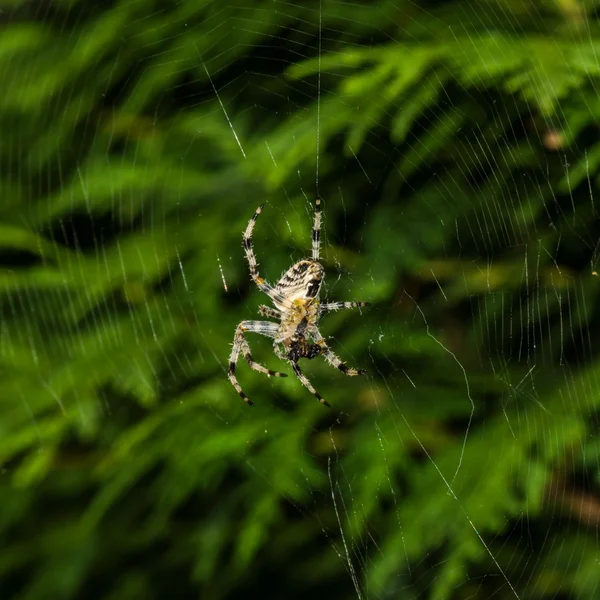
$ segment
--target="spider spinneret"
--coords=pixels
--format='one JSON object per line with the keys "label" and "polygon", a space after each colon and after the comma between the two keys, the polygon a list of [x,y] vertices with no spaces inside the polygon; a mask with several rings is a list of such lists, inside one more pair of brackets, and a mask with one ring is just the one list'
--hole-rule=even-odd
{"label": "spider spinneret", "polygon": [[298,261],[285,272],[273,288],[258,273],[258,267],[251,240],[255,223],[264,205],[259,206],[245,229],[242,240],[252,279],[256,284],[271,300],[275,308],[263,305],[259,306],[260,316],[277,319],[278,323],[267,321],[242,321],[236,328],[232,350],[229,360],[228,377],[234,387],[247,404],[254,405],[242,390],[235,375],[236,364],[241,352],[252,369],[269,376],[286,377],[286,374],[270,370],[253,360],[245,333],[254,332],[273,339],[274,352],[280,359],[288,361],[301,383],[325,406],[330,406],[315,389],[302,372],[298,364],[301,358],[312,359],[322,355],[330,364],[349,376],[361,375],[367,371],[350,368],[328,347],[318,328],[319,318],[325,313],[341,309],[369,306],[368,302],[337,302],[320,304],[319,295],[325,273],[320,261],[321,200],[317,197],[312,234],[312,258]]}

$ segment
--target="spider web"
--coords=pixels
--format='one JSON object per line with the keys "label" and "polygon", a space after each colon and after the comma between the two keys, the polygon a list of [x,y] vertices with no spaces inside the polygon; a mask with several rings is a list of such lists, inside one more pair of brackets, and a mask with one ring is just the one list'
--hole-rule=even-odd
{"label": "spider web", "polygon": [[[2,406],[0,453],[6,511],[0,530],[7,557],[0,560],[0,583],[7,597],[161,597],[171,593],[229,599],[250,591],[262,597],[295,598],[307,592],[343,598],[598,598],[600,586],[597,344],[598,216],[595,207],[599,154],[597,126],[600,30],[596,2],[442,2],[346,3],[324,0],[310,3],[110,2],[91,7],[78,2],[12,3],[3,18],[8,23],[2,82],[8,91],[0,102],[6,138],[1,142]],[[315,196],[323,198],[322,259],[328,273],[322,301],[371,301],[370,308],[323,316],[320,326],[333,350],[352,367],[369,369],[367,378],[347,378],[320,359],[302,362],[303,371],[333,408],[327,412],[295,378],[267,379],[238,362],[237,379],[256,407],[246,407],[226,380],[227,358],[237,322],[258,318],[257,307],[268,300],[251,286],[240,235],[258,205],[265,203],[253,237],[261,275],[274,284],[285,269],[309,254]],[[247,336],[256,360],[274,370],[285,370],[266,339]]]}

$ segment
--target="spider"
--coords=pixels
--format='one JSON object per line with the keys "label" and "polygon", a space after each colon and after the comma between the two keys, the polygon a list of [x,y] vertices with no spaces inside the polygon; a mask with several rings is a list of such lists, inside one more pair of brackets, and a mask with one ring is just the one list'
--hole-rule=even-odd
{"label": "spider", "polygon": [[346,302],[320,303],[319,295],[325,271],[319,261],[321,217],[321,200],[317,197],[312,234],[312,257],[293,264],[282,276],[273,288],[258,274],[258,266],[251,240],[255,223],[264,206],[259,206],[244,231],[242,240],[252,280],[272,301],[276,308],[262,305],[258,309],[261,316],[278,320],[278,322],[251,320],[242,321],[236,328],[231,355],[229,359],[228,378],[241,397],[248,405],[253,406],[253,402],[243,392],[235,375],[236,364],[241,352],[252,369],[269,376],[288,377],[285,373],[272,371],[254,361],[245,334],[249,332],[257,333],[273,339],[274,352],[280,359],[288,361],[300,382],[325,406],[330,406],[316,390],[300,369],[298,362],[301,358],[312,359],[322,355],[331,365],[349,376],[363,375],[367,371],[350,368],[328,347],[318,328],[318,323],[321,315],[336,310],[369,306],[368,302]]}

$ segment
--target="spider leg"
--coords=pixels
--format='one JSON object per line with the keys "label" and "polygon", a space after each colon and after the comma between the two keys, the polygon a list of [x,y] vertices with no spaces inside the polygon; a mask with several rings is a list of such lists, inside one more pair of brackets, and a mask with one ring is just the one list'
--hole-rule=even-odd
{"label": "spider leg", "polygon": [[325,313],[335,311],[342,309],[348,309],[365,307],[370,306],[370,302],[354,301],[349,302],[341,302],[325,303],[320,305],[319,309],[320,313]]}
{"label": "spider leg", "polygon": [[280,311],[274,308],[263,305],[258,306],[258,311],[260,315],[269,318],[273,318],[281,320],[282,315]]}
{"label": "spider leg", "polygon": [[352,376],[362,375],[367,373],[367,371],[363,369],[356,369],[348,367],[329,347],[322,336],[317,327],[312,327],[310,333],[316,343],[320,345],[322,349],[322,354],[329,364],[343,372],[345,375]]}
{"label": "spider leg", "polygon": [[281,342],[275,341],[274,340],[273,346],[274,352],[277,357],[283,360],[289,360],[289,359],[286,352],[281,348],[280,343]]}
{"label": "spider leg", "polygon": [[302,384],[323,404],[328,407],[331,405],[323,399],[321,395],[317,392],[310,382],[302,372],[297,362],[293,361],[289,361],[293,369],[295,374]]}
{"label": "spider leg", "polygon": [[273,338],[277,334],[278,326],[276,323],[272,323],[260,321],[242,321],[238,326],[235,333],[232,351],[229,358],[228,377],[230,381],[242,399],[251,406],[255,405],[245,394],[242,390],[235,375],[236,365],[241,352],[252,369],[270,376],[281,377],[287,377],[287,374],[272,371],[254,361],[251,354],[249,345],[244,336],[245,332],[253,332]]}
{"label": "spider leg", "polygon": [[317,196],[315,205],[314,222],[312,232],[312,259],[315,261],[319,261],[320,255],[320,240],[321,218],[321,199]]}
{"label": "spider leg", "polygon": [[279,377],[287,377],[288,375],[284,373],[271,370],[258,363],[254,361],[247,341],[243,338],[244,340],[242,348],[242,353],[251,368],[256,371],[264,374],[268,376]]}
{"label": "spider leg", "polygon": [[252,245],[252,236],[255,223],[262,210],[264,203],[258,207],[253,216],[250,220],[243,234],[242,241],[249,267],[251,277],[258,287],[275,302],[284,305],[289,304],[283,296],[278,292],[261,277],[258,272],[258,265]]}

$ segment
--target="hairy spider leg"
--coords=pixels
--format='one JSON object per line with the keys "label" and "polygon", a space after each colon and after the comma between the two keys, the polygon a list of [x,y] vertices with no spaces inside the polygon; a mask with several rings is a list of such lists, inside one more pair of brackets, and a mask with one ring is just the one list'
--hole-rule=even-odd
{"label": "hairy spider leg", "polygon": [[236,364],[241,352],[251,368],[256,371],[260,372],[269,376],[280,377],[287,377],[287,374],[270,370],[254,361],[251,354],[249,345],[244,336],[246,332],[252,332],[260,334],[270,338],[274,338],[278,330],[278,325],[274,323],[259,321],[242,321],[238,326],[235,333],[232,351],[229,359],[228,378],[238,393],[247,404],[253,407],[254,403],[245,395],[235,376]]}
{"label": "hairy spider leg", "polygon": [[315,389],[310,382],[302,372],[297,362],[293,361],[289,361],[293,369],[295,374],[300,381],[319,401],[321,403],[330,408],[330,404],[326,401],[323,398]]}
{"label": "hairy spider leg", "polygon": [[321,219],[321,199],[317,196],[315,205],[314,222],[312,232],[312,259],[315,261],[319,261],[320,257],[320,241]]}
{"label": "hairy spider leg", "polygon": [[258,287],[276,303],[287,306],[289,302],[260,276],[258,272],[258,265],[252,245],[252,236],[255,223],[265,204],[261,204],[256,210],[249,222],[243,234],[242,241],[249,267],[251,277]]}
{"label": "hairy spider leg", "polygon": [[281,320],[282,317],[282,313],[276,309],[265,305],[261,305],[257,308],[260,315],[268,318],[273,318]]}
{"label": "hairy spider leg", "polygon": [[275,355],[279,358],[283,360],[289,360],[286,352],[280,346],[281,342],[274,340],[273,344],[273,348]]}
{"label": "hairy spider leg", "polygon": [[370,302],[354,301],[349,302],[342,302],[324,303],[319,306],[319,313],[325,313],[335,311],[342,309],[348,309],[365,307],[370,306]]}
{"label": "hairy spider leg", "polygon": [[310,327],[310,334],[318,345],[319,344],[322,348],[322,356],[326,359],[329,364],[338,369],[343,373],[349,376],[354,376],[366,374],[368,372],[363,369],[356,369],[348,367],[330,348],[326,343],[323,337],[316,326]]}

